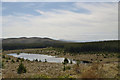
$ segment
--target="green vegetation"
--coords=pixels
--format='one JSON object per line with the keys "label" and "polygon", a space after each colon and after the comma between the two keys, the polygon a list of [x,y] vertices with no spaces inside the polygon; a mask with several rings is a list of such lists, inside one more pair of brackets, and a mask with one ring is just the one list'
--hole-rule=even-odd
{"label": "green vegetation", "polygon": [[65,71],[65,66],[64,64],[63,71]]}
{"label": "green vegetation", "polygon": [[2,69],[6,68],[5,67],[5,65],[3,61],[2,63]]}
{"label": "green vegetation", "polygon": [[18,56],[20,53],[17,53]]}
{"label": "green vegetation", "polygon": [[16,62],[19,62],[19,59],[17,59]]}
{"label": "green vegetation", "polygon": [[5,55],[2,55],[2,58],[5,58]]}
{"label": "green vegetation", "polygon": [[47,62],[46,58],[45,61],[46,62]]}
{"label": "green vegetation", "polygon": [[3,65],[1,61],[0,62],[0,68],[2,68],[2,64]]}
{"label": "green vegetation", "polygon": [[5,65],[3,61],[1,62],[0,60],[0,68],[4,69]]}
{"label": "green vegetation", "polygon": [[71,59],[70,62],[71,65],[73,63]]}
{"label": "green vegetation", "polygon": [[76,53],[84,53],[82,52],[86,53],[90,52],[88,53],[93,53],[98,52],[96,53],[105,52],[109,52],[107,53],[112,52],[116,53],[119,52],[118,47],[118,41],[102,41],[98,42],[93,42],[79,43],[69,43],[65,48],[65,52]]}
{"label": "green vegetation", "polygon": [[26,73],[26,69],[23,64],[24,63],[21,63],[18,68],[17,71],[18,74],[25,73]]}
{"label": "green vegetation", "polygon": [[68,70],[68,67],[64,66],[69,63],[68,59],[66,58],[65,58],[63,63],[64,65],[63,70],[64,72],[67,68]]}
{"label": "green vegetation", "polygon": [[14,63],[16,62],[12,59],[11,62]]}
{"label": "green vegetation", "polygon": [[119,53],[118,58],[120,58],[120,54]]}
{"label": "green vegetation", "polygon": [[66,70],[70,70],[72,68],[70,66],[66,66]]}
{"label": "green vegetation", "polygon": [[10,56],[8,59],[9,60],[11,60]]}
{"label": "green vegetation", "polygon": [[[9,50],[20,49],[39,48],[46,48],[48,47],[59,48],[60,51],[64,50],[64,53],[68,53],[68,52],[72,54],[72,53],[76,54],[80,53],[78,54],[83,53],[99,53],[103,52],[112,53],[117,53],[119,52],[118,48],[118,44],[119,40],[116,40],[112,41],[103,41],[93,42],[79,43],[75,42],[77,43],[64,43],[66,42],[62,43],[64,42],[58,43],[27,43],[21,44],[23,43],[14,43],[16,44],[8,43],[3,43],[3,50]],[[55,54],[57,54],[56,52]]]}
{"label": "green vegetation", "polygon": [[41,60],[38,61],[41,62]]}
{"label": "green vegetation", "polygon": [[38,59],[34,60],[37,62],[38,62]]}
{"label": "green vegetation", "polygon": [[[3,43],[3,46],[4,54],[2,57],[4,61],[4,64],[0,64],[6,67],[3,70],[3,75],[5,78],[14,77],[22,77],[24,76],[28,78],[30,76],[34,78],[45,78],[49,77],[56,78],[60,77],[63,78],[67,78],[71,77],[76,78],[102,78],[113,77],[117,76],[117,74],[119,66],[117,66],[118,58],[120,58],[120,55],[114,53],[119,53],[118,46],[118,40],[113,40],[115,41],[107,41],[89,42],[82,43],[74,42],[61,42],[57,43],[45,41],[44,43],[25,43],[25,40],[24,43]],[[30,61],[27,59],[16,58],[5,54],[13,53],[17,53],[18,55],[22,52],[25,53],[42,54],[56,56],[61,57],[65,57],[63,64],[59,63],[49,63],[45,58],[44,62],[41,62],[41,60],[35,59],[34,61]],[[75,63],[74,65],[72,60],[77,61],[76,64]],[[101,75],[106,75],[106,77],[105,77]],[[17,71],[18,74],[16,74],[16,69]],[[22,74],[22,73],[26,73],[27,74]],[[25,66],[22,64],[26,64]],[[13,73],[13,74],[10,73],[14,72]],[[70,62],[69,60],[70,58]]]}
{"label": "green vegetation", "polygon": [[20,58],[21,62],[24,61],[24,58]]}
{"label": "green vegetation", "polygon": [[67,65],[65,64],[69,63],[68,59],[66,58],[65,57],[63,64]]}
{"label": "green vegetation", "polygon": [[63,71],[70,70],[72,68],[69,66],[65,66],[64,64]]}
{"label": "green vegetation", "polygon": [[5,61],[8,62],[8,60]]}
{"label": "green vegetation", "polygon": [[[97,53],[93,54],[78,54],[76,55],[68,53],[64,55],[63,53],[62,55],[62,51],[61,47],[60,50],[58,49],[60,48],[52,48],[48,47],[50,48],[37,49],[33,49],[15,50],[4,51],[3,53],[5,56],[5,58],[3,58],[5,68],[3,70],[3,77],[6,78],[41,78],[45,77],[46,78],[47,76],[51,78],[97,78],[114,78],[115,76],[119,77],[117,75],[118,69],[119,67],[117,66],[118,58],[118,54],[111,53],[109,54],[104,53],[98,54]],[[22,72],[18,74],[15,73],[18,73],[18,68],[20,65],[22,59],[8,55],[6,54],[13,53],[20,53],[20,52],[32,54],[31,53],[37,54],[35,53],[40,54],[51,55],[56,56],[54,55],[58,54],[58,57],[65,57],[65,60],[64,58],[63,63],[65,62],[65,64],[58,63],[52,63],[46,62],[46,64],[44,59],[44,62],[40,62],[40,60],[29,61],[26,59],[25,58],[23,62],[22,60],[22,64],[24,64],[27,71],[26,73],[21,71],[24,70],[24,68],[19,70]],[[74,62],[72,61],[77,61],[76,64],[70,64]],[[15,62],[16,63],[11,63],[12,58]],[[91,63],[89,65],[89,62],[93,62]],[[103,57],[106,56],[106,58]],[[11,60],[8,59],[11,58]],[[8,60],[8,62],[5,61]],[[19,60],[19,62],[16,61]],[[97,62],[98,61],[100,62]],[[14,74],[11,74],[12,73]],[[44,76],[41,76],[42,75]]]}

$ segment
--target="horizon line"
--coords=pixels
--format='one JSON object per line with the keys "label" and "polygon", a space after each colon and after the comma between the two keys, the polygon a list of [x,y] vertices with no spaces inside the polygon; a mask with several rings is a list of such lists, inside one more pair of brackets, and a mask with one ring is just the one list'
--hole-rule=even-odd
{"label": "horizon line", "polygon": [[109,41],[120,40],[118,39],[109,39],[97,40],[71,40],[59,39],[54,38],[50,37],[45,37],[47,36],[41,37],[34,37],[30,36],[32,37],[4,37],[0,38],[1,39],[6,39],[17,38],[15,39],[24,38],[47,38],[55,40],[63,41],[70,42],[92,42],[105,41]]}

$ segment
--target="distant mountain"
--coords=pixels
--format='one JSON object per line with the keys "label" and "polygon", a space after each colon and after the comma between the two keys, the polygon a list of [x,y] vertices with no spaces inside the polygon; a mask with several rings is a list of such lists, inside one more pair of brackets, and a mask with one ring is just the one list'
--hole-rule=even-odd
{"label": "distant mountain", "polygon": [[10,44],[15,43],[60,43],[65,41],[55,40],[54,40],[50,38],[45,38],[33,37],[29,38],[23,37],[20,38],[11,38],[3,39],[2,41],[3,45],[5,43],[9,44],[7,43],[12,43]]}

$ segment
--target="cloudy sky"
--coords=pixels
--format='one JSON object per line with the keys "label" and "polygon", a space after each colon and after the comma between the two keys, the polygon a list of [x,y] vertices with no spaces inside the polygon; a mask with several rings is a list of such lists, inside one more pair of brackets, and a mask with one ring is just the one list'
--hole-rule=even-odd
{"label": "cloudy sky", "polygon": [[0,0],[3,2],[77,2],[75,1],[80,2],[118,2],[120,0]]}
{"label": "cloudy sky", "polygon": [[3,27],[2,34],[4,38],[17,37],[47,37],[55,39],[69,40],[74,41],[88,41],[107,40],[111,40],[118,39],[118,6],[117,2],[72,2],[27,2],[3,2],[2,7],[2,13]]}

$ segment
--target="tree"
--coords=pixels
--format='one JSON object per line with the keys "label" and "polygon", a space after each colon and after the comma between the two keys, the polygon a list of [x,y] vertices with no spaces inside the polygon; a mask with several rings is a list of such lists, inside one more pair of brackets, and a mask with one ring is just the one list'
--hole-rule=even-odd
{"label": "tree", "polygon": [[9,60],[11,60],[10,56],[8,59]]}
{"label": "tree", "polygon": [[16,62],[12,59],[11,62],[14,63]]}
{"label": "tree", "polygon": [[70,63],[69,62],[67,58],[66,57],[64,60],[64,64]]}
{"label": "tree", "polygon": [[65,65],[70,62],[67,60],[69,59],[65,58],[63,64],[64,64],[63,71],[67,70],[66,69]]}
{"label": "tree", "polygon": [[41,62],[41,60],[38,61]]}
{"label": "tree", "polygon": [[5,66],[4,62],[3,61],[2,64],[2,70]]}
{"label": "tree", "polygon": [[5,55],[2,55],[2,58],[5,58]]}
{"label": "tree", "polygon": [[25,73],[26,73],[26,67],[22,64],[24,63],[21,63],[18,68],[17,71],[18,74]]}
{"label": "tree", "polygon": [[24,60],[24,58],[19,59],[21,60],[22,63]]}
{"label": "tree", "polygon": [[17,53],[18,56],[20,53]]}
{"label": "tree", "polygon": [[19,62],[19,59],[17,59],[16,62]]}
{"label": "tree", "polygon": [[46,58],[45,61],[46,62],[47,62]]}
{"label": "tree", "polygon": [[70,62],[71,65],[73,63],[71,59]]}
{"label": "tree", "polygon": [[37,62],[38,62],[38,59],[34,60]]}
{"label": "tree", "polygon": [[119,58],[120,58],[120,55],[116,56]]}

